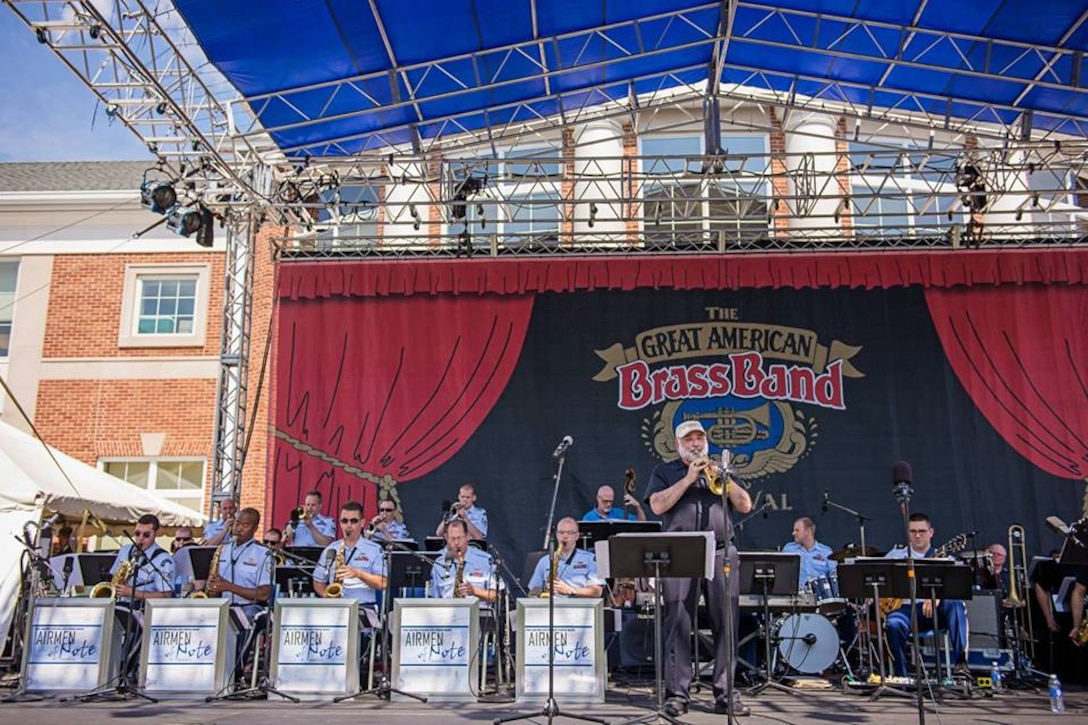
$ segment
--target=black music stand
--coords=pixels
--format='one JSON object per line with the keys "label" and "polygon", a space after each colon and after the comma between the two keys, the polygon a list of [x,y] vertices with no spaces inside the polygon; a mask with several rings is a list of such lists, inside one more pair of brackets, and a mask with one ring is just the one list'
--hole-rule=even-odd
{"label": "black music stand", "polygon": [[425,554],[414,551],[396,551],[390,546],[383,551],[386,558],[385,566],[387,574],[385,590],[381,592],[381,615],[379,619],[379,626],[381,630],[381,676],[377,686],[335,698],[332,702],[336,703],[373,694],[380,699],[391,701],[391,694],[395,693],[426,703],[427,697],[401,690],[393,687],[390,678],[389,641],[389,611],[393,592],[407,586],[417,586],[419,581],[429,581],[434,560]]}
{"label": "black music stand", "polygon": [[304,559],[314,564],[318,564],[325,547],[307,546],[293,546],[291,547],[286,547],[285,551],[299,558]]}
{"label": "black music stand", "polygon": [[637,521],[621,519],[610,519],[598,521],[578,521],[579,531],[579,544],[580,548],[592,550],[594,545],[597,541],[606,540],[614,535],[626,533],[639,533],[643,534],[661,532],[661,521]]}
{"label": "black music stand", "polygon": [[[951,559],[915,559],[915,568],[919,601],[930,599],[933,615],[934,627],[938,628],[936,599],[952,600],[969,600],[973,598],[973,587],[974,579],[972,569],[960,561]],[[945,678],[941,668],[940,645],[935,647],[935,657],[937,664],[937,682],[944,682]],[[950,681],[952,674],[950,670],[947,674]],[[917,653],[920,658],[920,648]]]}
{"label": "black music stand", "polygon": [[879,604],[881,598],[898,598],[908,600],[912,597],[907,559],[860,557],[840,564],[837,570],[840,592],[845,598],[863,600],[871,597],[876,607],[878,654],[880,684],[869,699],[875,700],[885,693],[910,698],[910,694],[887,684],[886,657],[884,646],[884,621]]}
{"label": "black music stand", "polygon": [[655,700],[653,713],[626,721],[623,725],[652,722],[662,719],[677,725],[685,725],[685,722],[664,712],[662,619],[663,607],[661,578],[708,578],[708,568],[713,566],[713,553],[708,553],[712,534],[705,532],[688,533],[655,533],[643,534],[627,533],[615,535],[609,539],[609,563],[611,576],[637,579],[655,577],[654,603]]}
{"label": "black music stand", "polygon": [[111,581],[110,569],[116,556],[116,551],[112,554],[88,553],[75,554],[78,563],[83,584],[88,590],[98,583]]}
{"label": "black music stand", "polygon": [[[775,681],[772,668],[771,627],[769,599],[773,595],[788,596],[797,594],[801,558],[799,554],[774,552],[740,552],[739,581],[739,594],[757,595],[761,600],[763,616],[764,640],[764,681],[749,689],[750,694],[757,694],[770,687],[792,694],[798,694],[795,690]],[[811,644],[798,637],[801,641],[801,645],[811,649]]]}

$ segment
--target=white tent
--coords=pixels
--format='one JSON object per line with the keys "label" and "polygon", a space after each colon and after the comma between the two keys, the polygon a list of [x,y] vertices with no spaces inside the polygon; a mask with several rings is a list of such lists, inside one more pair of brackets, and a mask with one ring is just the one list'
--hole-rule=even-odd
{"label": "white tent", "polygon": [[66,455],[8,424],[0,422],[0,637],[8,631],[20,583],[20,561],[24,548],[20,542],[27,522],[38,522],[46,515],[59,514],[63,519],[80,521],[88,517],[98,525],[132,526],[141,515],[154,513],[166,527],[203,526],[203,517],[181,506],[137,488]]}

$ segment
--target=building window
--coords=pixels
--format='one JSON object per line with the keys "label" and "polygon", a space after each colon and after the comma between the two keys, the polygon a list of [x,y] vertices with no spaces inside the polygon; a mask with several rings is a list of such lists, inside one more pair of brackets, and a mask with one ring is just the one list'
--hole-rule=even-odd
{"label": "building window", "polygon": [[205,462],[201,459],[130,459],[126,460],[102,460],[99,465],[103,471],[142,489],[199,513],[203,511],[203,495]]}
{"label": "building window", "polygon": [[641,138],[642,195],[645,201],[643,217],[645,241],[651,245],[674,246],[716,245],[723,235],[727,242],[751,242],[767,236],[769,230],[767,172],[767,135],[724,132],[721,139],[725,153],[712,168],[703,168],[711,161],[703,157],[703,138],[698,135],[649,135]]}
{"label": "building window", "polygon": [[126,268],[124,299],[119,343],[120,347],[188,347],[203,346],[205,338],[206,314],[208,305],[209,265],[131,265]]}
{"label": "building window", "polygon": [[18,270],[18,261],[0,261],[0,357],[7,357],[9,354]]}

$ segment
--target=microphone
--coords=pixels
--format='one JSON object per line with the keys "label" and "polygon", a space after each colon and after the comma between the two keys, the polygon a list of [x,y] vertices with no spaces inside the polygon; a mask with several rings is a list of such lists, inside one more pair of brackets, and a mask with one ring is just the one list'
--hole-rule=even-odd
{"label": "microphone", "polygon": [[574,442],[572,436],[566,435],[560,442],[552,455],[553,459],[557,459],[564,455],[567,450]]}
{"label": "microphone", "polygon": [[62,587],[62,591],[67,591],[69,582],[73,569],[74,555],[70,555],[65,557],[62,569],[63,582]]}
{"label": "microphone", "polygon": [[826,513],[828,510],[829,499],[830,493],[828,489],[825,489],[823,495],[822,512]]}
{"label": "microphone", "polygon": [[892,470],[893,495],[898,503],[902,506],[908,504],[913,494],[912,485],[912,472],[910,464],[905,461],[898,461],[893,465]]}

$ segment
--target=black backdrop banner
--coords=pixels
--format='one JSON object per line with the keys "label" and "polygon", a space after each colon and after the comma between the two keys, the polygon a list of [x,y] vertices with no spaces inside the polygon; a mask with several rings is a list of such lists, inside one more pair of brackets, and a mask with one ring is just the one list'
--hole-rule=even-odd
{"label": "black backdrop banner", "polygon": [[[411,532],[418,538],[432,533],[460,484],[473,481],[490,521],[490,538],[518,573],[525,554],[542,546],[555,469],[551,454],[564,435],[574,438],[559,485],[556,518],[590,511],[598,485],[613,484],[620,500],[625,469],[635,469],[640,499],[653,466],[674,456],[672,428],[683,419],[702,420],[715,453],[727,447],[760,512],[738,532],[741,549],[774,548],[788,542],[794,518],[809,515],[817,524],[817,538],[836,549],[859,540],[858,520],[833,508],[823,511],[824,496],[866,516],[866,543],[884,550],[906,539],[892,489],[892,464],[904,459],[914,473],[912,509],[932,516],[938,544],[960,532],[974,533],[977,548],[1005,540],[1012,523],[1026,527],[1029,554],[1053,548],[1061,542],[1041,524],[1047,515],[1079,519],[1084,491],[1080,458],[1065,476],[1048,473],[1016,450],[987,418],[952,367],[932,318],[925,285],[859,288],[844,285],[693,289],[639,284],[553,292],[514,290],[505,295],[416,293],[410,313],[387,303],[410,290],[387,290],[388,296],[356,295],[344,288],[298,295],[303,270],[296,268],[281,290],[275,454],[269,483],[277,522],[305,488],[331,485],[332,506],[357,497],[373,516],[378,495],[398,497]],[[458,416],[443,413],[441,465],[429,465],[425,456],[408,467],[365,442],[380,438],[373,415],[353,421],[350,411],[372,403],[334,400],[333,390],[371,391],[373,386],[345,384],[392,368],[379,359],[404,360],[402,348],[425,358],[432,339],[447,362],[406,379],[384,373],[376,377],[416,391],[413,398],[430,401],[435,379],[478,381],[478,391]],[[1082,457],[1088,393],[1071,389],[1063,444]],[[463,302],[471,314],[419,314],[426,298]],[[341,365],[329,374],[322,341],[335,340]],[[496,351],[493,360],[464,348],[474,337]],[[456,371],[451,350],[473,362],[472,374]],[[386,319],[379,336],[368,321],[377,306]],[[464,398],[448,392],[443,411],[455,411]],[[1026,318],[1009,327],[1031,329],[1037,345],[1039,328]],[[1078,306],[1088,299],[1088,288],[1076,284]],[[366,311],[357,317],[343,307],[346,300]],[[428,431],[414,431],[415,446],[429,440]],[[457,334],[485,325],[488,334]],[[414,416],[401,414],[398,425],[410,426]],[[335,302],[336,314],[323,315],[322,308]],[[1083,316],[1061,324],[1083,327]],[[396,336],[402,328],[412,333],[406,342]],[[311,473],[327,465],[329,475]]]}

